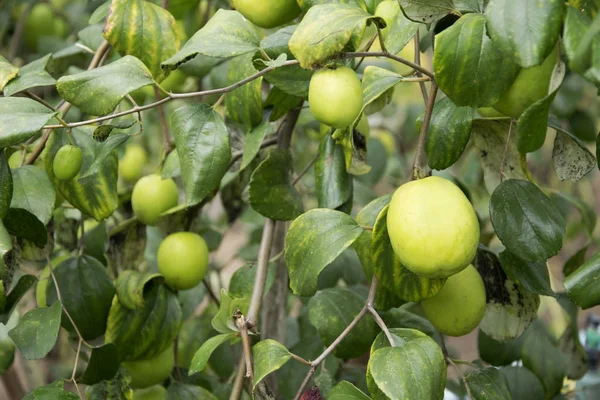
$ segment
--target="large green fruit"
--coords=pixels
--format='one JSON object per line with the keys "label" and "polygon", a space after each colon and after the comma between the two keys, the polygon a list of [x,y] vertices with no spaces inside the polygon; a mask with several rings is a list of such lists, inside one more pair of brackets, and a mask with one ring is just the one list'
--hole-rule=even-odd
{"label": "large green fruit", "polygon": [[301,11],[296,0],[232,0],[232,3],[236,10],[241,13],[244,17],[257,26],[264,28],[272,28],[291,21],[299,15]]}
{"label": "large green fruit", "polygon": [[119,176],[126,181],[132,183],[136,182],[142,174],[144,167],[147,162],[147,154],[144,148],[138,144],[133,144],[126,147],[124,156],[119,162]]}
{"label": "large green fruit", "polygon": [[154,385],[145,389],[138,389],[133,392],[133,400],[167,400],[167,390],[162,386],[158,385]]}
{"label": "large green fruit", "polygon": [[158,249],[157,260],[159,272],[164,276],[167,284],[176,290],[185,290],[195,287],[204,277],[207,271],[209,250],[203,238],[195,233],[187,232],[179,232],[170,235],[163,240]]}
{"label": "large green fruit", "polygon": [[39,39],[40,37],[49,36],[54,36],[65,37],[68,33],[68,27],[65,21],[61,18],[55,15],[50,5],[43,3],[33,6],[25,23],[23,34],[23,39],[27,48],[31,50],[37,50]]}
{"label": "large green fruit", "polygon": [[402,264],[416,274],[430,278],[446,278],[461,271],[469,265],[475,257],[478,245],[480,232],[477,217],[472,205],[461,190],[451,182],[440,177],[434,176],[403,184],[395,192],[390,203],[387,219],[388,231],[393,249]]}
{"label": "large green fruit", "polygon": [[53,167],[54,175],[60,180],[64,181],[73,179],[79,172],[81,168],[83,156],[82,155],[82,151],[79,147],[71,145],[65,145],[60,148],[56,154],[53,163]]}
{"label": "large green fruit", "polygon": [[347,67],[339,67],[335,69],[324,68],[316,72],[311,79],[309,87],[309,103],[311,112],[318,121],[326,125],[341,129],[350,126],[356,119],[361,111],[363,104],[363,97],[361,83],[356,73],[351,69]]}
{"label": "large green fruit", "polygon": [[483,280],[475,267],[470,265],[459,273],[448,278],[445,284],[436,295],[421,302],[422,307],[426,316],[430,321],[441,333],[452,336],[462,336],[472,331],[480,322],[484,315],[486,307],[486,294]]}
{"label": "large green fruit", "polygon": [[552,74],[558,58],[558,47],[556,47],[548,56],[541,65],[523,69],[519,73],[516,79],[510,88],[504,93],[500,99],[494,106],[495,109],[505,115],[514,117],[518,117],[532,104],[548,95],[549,85]]}
{"label": "large green fruit", "polygon": [[178,204],[178,191],[176,183],[171,179],[164,179],[160,176],[155,174],[142,177],[136,184],[133,190],[131,199],[133,211],[141,223],[148,225],[154,225],[162,213],[174,207]]}
{"label": "large green fruit", "polygon": [[145,388],[162,383],[165,380],[169,377],[174,365],[174,351],[172,345],[168,349],[154,357],[143,360],[123,362],[122,364],[125,374],[131,376],[131,387],[136,388]]}

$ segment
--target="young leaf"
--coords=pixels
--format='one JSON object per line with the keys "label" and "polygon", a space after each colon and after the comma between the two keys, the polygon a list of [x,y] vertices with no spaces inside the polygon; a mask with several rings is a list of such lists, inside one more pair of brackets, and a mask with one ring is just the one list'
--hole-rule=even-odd
{"label": "young leaf", "polygon": [[544,389],[539,379],[528,369],[524,367],[512,366],[508,366],[500,369],[501,373],[506,377],[511,395],[511,399],[520,399],[524,398],[537,399],[545,399]]}
{"label": "young leaf", "polygon": [[250,300],[249,298],[235,298],[229,293],[225,289],[221,289],[220,299],[221,303],[218,311],[212,320],[212,325],[215,330],[221,333],[227,334],[227,333],[240,331],[239,330],[234,321],[233,316],[237,309],[238,310],[245,315],[248,311]]}
{"label": "young leaf", "polygon": [[524,68],[540,65],[550,53],[555,45],[561,30],[563,16],[565,9],[564,2],[560,0],[541,0],[523,3],[519,0],[491,0],[485,12],[490,37],[510,54],[514,54],[517,64]]}
{"label": "young leaf", "polygon": [[181,64],[193,58],[198,54],[200,54],[211,57],[226,58],[257,51],[260,44],[260,40],[256,32],[250,23],[245,20],[237,11],[232,11],[220,9],[210,19],[203,28],[196,32],[175,55],[162,63],[162,68],[166,70],[172,70],[177,68]]}
{"label": "young leaf", "polygon": [[48,63],[51,61],[52,55],[50,54],[23,66],[19,69],[18,76],[11,80],[4,88],[4,95],[8,97],[25,90],[38,87],[51,86],[56,84],[56,80],[46,71]]}
{"label": "young leaf", "polygon": [[0,150],[0,220],[2,220],[7,214],[11,203],[13,191],[13,179],[10,167],[8,163],[7,157],[5,151]]}
{"label": "young leaf", "polygon": [[108,17],[103,30],[103,37],[122,55],[132,55],[141,60],[148,68],[158,82],[162,76],[161,62],[174,55],[179,49],[180,41],[176,29],[176,22],[173,16],[165,9],[148,1],[140,0],[113,0],[109,9]]}
{"label": "young leaf", "polygon": [[142,272],[130,270],[125,270],[119,274],[115,282],[116,292],[120,302],[124,306],[131,309],[142,308],[144,305],[144,291],[147,285],[153,282],[159,283],[164,283],[164,279],[160,274],[148,272]]}
{"label": "young leaf", "polygon": [[303,296],[313,296],[317,289],[317,282],[320,272],[359,237],[363,230],[353,218],[342,212],[325,209],[315,209],[305,213],[292,222],[286,237],[285,259],[290,273],[290,286],[295,294]]}
{"label": "young leaf", "polygon": [[473,107],[492,106],[497,102],[514,81],[519,71],[517,64],[495,43],[488,36],[486,30],[486,20],[483,15],[473,13],[465,15],[450,27],[437,36],[433,63],[436,80],[440,87],[457,106],[469,106]]}
{"label": "young leaf", "polygon": [[202,371],[205,367],[211,355],[217,347],[226,342],[238,336],[238,334],[234,332],[217,335],[205,341],[202,345],[196,352],[191,362],[189,370],[189,375]]}
{"label": "young leaf", "polygon": [[13,65],[4,57],[0,56],[0,91],[2,91],[8,83],[18,75],[19,68]]}
{"label": "young leaf", "polygon": [[482,369],[478,369],[468,374],[465,378],[466,382],[469,387],[474,399],[504,399],[508,400],[512,399],[507,379],[500,371],[499,369],[492,367]]}
{"label": "young leaf", "polygon": [[34,135],[57,114],[43,105],[34,100],[20,97],[0,98],[0,148],[3,148],[21,143],[29,139]]}
{"label": "young leaf", "polygon": [[132,56],[126,56],[110,64],[91,70],[61,77],[57,83],[57,89],[61,97],[70,103],[80,108],[83,112],[93,115],[105,115],[110,113],[128,93],[147,85],[153,84],[152,74],[140,60]]}
{"label": "young leaf", "polygon": [[[444,98],[437,102],[434,107],[426,140],[425,149],[430,167],[437,170],[443,170],[454,164],[461,156],[470,138],[474,109],[470,107],[458,107],[448,98]],[[419,118],[417,123],[419,127],[423,120]]]}
{"label": "young leaf", "polygon": [[9,335],[25,359],[30,360],[39,359],[45,357],[55,345],[60,327],[62,308],[60,302],[56,302],[48,308],[39,308],[31,310],[24,315],[17,326],[9,332]]}
{"label": "young leaf", "polygon": [[119,367],[119,357],[117,349],[114,345],[109,343],[102,346],[93,348],[91,353],[90,358],[84,373],[77,381],[87,385],[92,385],[105,380],[109,380],[113,378],[117,372]]}
{"label": "young leaf", "polygon": [[365,108],[397,84],[403,80],[402,76],[386,69],[373,66],[367,66],[364,71],[362,80],[363,102],[363,106],[362,111],[364,112]]}
{"label": "young leaf", "polygon": [[10,207],[24,209],[35,215],[45,226],[52,216],[56,195],[55,189],[53,185],[45,171],[36,166],[28,165],[16,169],[12,171],[13,181],[13,195]]}
{"label": "young leaf", "polygon": [[430,24],[437,21],[446,15],[454,12],[455,7],[452,0],[430,0],[426,1],[416,0],[399,0],[404,14],[413,21],[425,24]]}
{"label": "young leaf", "polygon": [[370,400],[370,397],[365,394],[359,389],[351,383],[346,381],[342,381],[335,386],[329,393],[328,400]]}
{"label": "young leaf", "polygon": [[594,169],[597,164],[596,158],[580,140],[571,134],[561,129],[557,129],[554,143],[553,154],[553,164],[558,177],[560,181],[569,180],[574,182],[578,181]]}
{"label": "young leaf", "polygon": [[256,156],[259,152],[263,141],[265,137],[275,133],[275,127],[267,121],[261,124],[245,135],[245,139],[244,143],[243,154],[240,169],[241,170],[245,169]]}
{"label": "young leaf", "polygon": [[[262,121],[262,76],[230,92],[225,98],[225,104],[227,117],[243,125],[249,129],[259,125]],[[238,82],[258,72],[254,67],[252,63],[253,54],[244,54],[232,59],[229,65],[227,84],[230,85]]]}
{"label": "young leaf", "polygon": [[320,144],[318,156],[315,166],[315,183],[317,200],[320,208],[324,208],[337,209],[348,201],[352,195],[352,177],[346,170],[343,148],[334,142],[336,141],[327,133]]}
{"label": "young leaf", "polygon": [[229,138],[229,133],[221,116],[207,104],[199,103],[178,108],[172,115],[171,119],[177,150],[179,157],[187,206],[198,204],[213,190],[218,186],[228,167],[231,157],[231,150]]}
{"label": "young leaf", "polygon": [[600,303],[600,283],[597,278],[600,270],[600,252],[598,252],[573,272],[565,278],[564,284],[570,299],[579,306],[585,309],[592,307]]}
{"label": "young leaf", "polygon": [[522,259],[505,249],[499,256],[500,261],[503,269],[506,273],[508,278],[518,283],[527,290],[533,293],[548,296],[556,296],[551,287],[548,269],[546,262],[529,262]]}
{"label": "young leaf", "polygon": [[281,368],[292,356],[288,349],[280,343],[271,339],[266,339],[253,346],[252,351],[254,359],[254,369],[255,377],[253,386],[253,390],[261,380],[269,374]]}

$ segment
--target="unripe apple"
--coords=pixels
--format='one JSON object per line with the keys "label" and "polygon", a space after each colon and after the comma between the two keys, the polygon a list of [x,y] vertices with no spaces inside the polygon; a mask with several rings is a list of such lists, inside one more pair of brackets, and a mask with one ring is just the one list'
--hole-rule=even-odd
{"label": "unripe apple", "polygon": [[154,174],[143,177],[135,184],[132,194],[131,200],[133,211],[138,220],[144,224],[149,225],[154,225],[162,213],[174,207],[178,204],[178,191],[176,183],[171,179],[162,179],[162,177]]}
{"label": "unripe apple", "polygon": [[299,15],[301,11],[296,0],[232,0],[233,7],[252,23],[263,28],[273,28],[291,21]]}
{"label": "unripe apple", "polygon": [[138,144],[133,144],[126,147],[124,156],[119,162],[119,176],[124,180],[131,183],[136,182],[142,174],[144,166],[147,162],[147,154],[144,148]]}
{"label": "unripe apple", "polygon": [[60,17],[56,16],[51,6],[45,3],[40,3],[33,6],[26,20],[23,33],[23,39],[27,48],[31,50],[37,50],[39,38],[45,36],[54,36],[65,37],[68,33],[68,27],[64,20]]}
{"label": "unripe apple", "polygon": [[175,290],[185,290],[190,289],[198,285],[205,275],[207,271],[209,259],[209,251],[205,241],[201,236],[191,232],[179,232],[167,236],[160,245],[158,250],[157,259],[159,272],[163,275],[167,284]]}
{"label": "unripe apple", "polygon": [[65,181],[73,179],[80,171],[82,163],[82,151],[79,147],[71,145],[63,145],[57,152],[53,161],[53,172],[57,179]]}
{"label": "unripe apple", "polygon": [[162,386],[158,385],[154,385],[145,389],[138,389],[133,392],[133,400],[167,400],[167,390]]}
{"label": "unripe apple", "polygon": [[124,362],[121,364],[124,370],[125,374],[131,376],[131,381],[130,386],[134,388],[145,388],[162,383],[165,380],[169,377],[174,365],[174,352],[172,344],[167,350],[149,359]]}
{"label": "unripe apple", "polygon": [[416,274],[430,278],[446,278],[461,271],[469,265],[475,257],[478,245],[480,232],[477,216],[472,205],[462,191],[453,183],[440,177],[433,176],[409,182],[399,187],[393,195],[387,215],[387,227],[392,246],[396,255],[404,266]]}
{"label": "unripe apple", "polygon": [[477,327],[484,315],[486,307],[486,294],[483,281],[478,271],[472,264],[462,271],[448,278],[445,284],[436,295],[421,302],[425,315],[430,321],[441,333],[452,336],[461,336],[467,334]]}

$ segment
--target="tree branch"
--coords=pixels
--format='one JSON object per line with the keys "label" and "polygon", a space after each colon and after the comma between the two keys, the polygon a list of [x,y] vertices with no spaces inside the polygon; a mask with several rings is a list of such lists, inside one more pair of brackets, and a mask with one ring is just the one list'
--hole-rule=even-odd
{"label": "tree branch", "polygon": [[512,118],[511,118],[506,142],[501,162],[500,169],[500,182],[502,182],[504,178],[504,170],[507,153],[510,142],[514,119]]}
{"label": "tree branch", "polygon": [[340,58],[366,57],[384,57],[389,58],[404,64],[422,73],[432,79],[433,81],[435,77],[434,73],[423,67],[413,62],[406,59],[389,53],[385,51],[378,52],[349,52],[341,54]]}
{"label": "tree branch", "polygon": [[245,366],[246,371],[245,376],[250,378],[250,381],[253,386],[254,380],[254,373],[252,363],[252,354],[250,340],[248,330],[248,324],[246,320],[240,310],[236,310],[236,311],[233,317],[236,325],[239,329],[242,341],[243,349],[243,357],[245,361]]}
{"label": "tree branch", "polygon": [[[414,59],[414,64],[421,65],[420,39],[420,37],[418,29],[413,39],[414,41],[414,50],[415,54]],[[425,104],[426,106],[428,102],[428,96],[426,88],[424,82],[420,82],[420,87]],[[418,77],[422,76],[420,71],[416,71],[417,78]]]}
{"label": "tree branch", "polygon": [[[387,326],[383,320],[374,307],[374,298],[369,302],[367,302],[367,307],[369,312],[373,317],[378,326],[380,327],[386,336],[389,342],[391,347],[395,347],[395,342]],[[372,280],[371,286],[371,290],[375,293],[378,285],[378,280],[375,275]]]}
{"label": "tree branch", "polygon": [[426,136],[429,126],[435,102],[438,89],[436,82],[432,81],[428,100],[423,121],[420,132],[412,170],[412,175],[411,179],[416,179],[420,171],[422,164],[422,159],[423,155]]}
{"label": "tree branch", "polygon": [[[157,106],[161,128],[161,132],[163,141],[163,149],[165,154],[169,154],[172,150],[172,145],[171,141],[169,137],[169,130],[163,105],[162,104]],[[160,101],[161,97],[159,89],[154,85],[154,90],[156,99]]]}

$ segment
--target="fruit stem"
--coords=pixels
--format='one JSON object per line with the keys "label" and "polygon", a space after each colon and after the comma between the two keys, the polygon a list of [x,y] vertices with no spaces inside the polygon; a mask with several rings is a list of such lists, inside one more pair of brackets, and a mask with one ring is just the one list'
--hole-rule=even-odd
{"label": "fruit stem", "polygon": [[438,87],[436,83],[432,80],[429,96],[427,103],[424,117],[419,134],[418,143],[413,164],[412,173],[412,180],[420,178],[421,172],[422,161],[426,137],[432,115],[433,109],[437,95]]}

